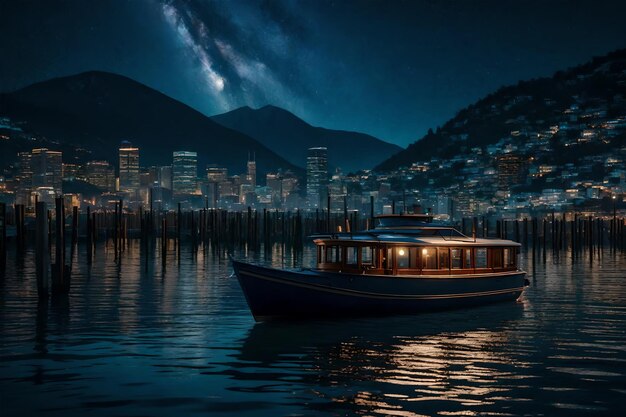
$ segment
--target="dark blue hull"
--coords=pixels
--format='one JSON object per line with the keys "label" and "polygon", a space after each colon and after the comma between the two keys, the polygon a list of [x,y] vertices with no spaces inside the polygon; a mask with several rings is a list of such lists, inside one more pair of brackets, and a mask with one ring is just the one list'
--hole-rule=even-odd
{"label": "dark blue hull", "polygon": [[309,270],[295,271],[281,270],[233,261],[234,270],[255,319],[280,318],[409,314],[431,311],[462,308],[504,301],[513,301],[519,298],[525,287],[525,272],[519,271],[479,276],[473,275],[458,277],[399,277],[372,275],[356,275],[320,272]]}

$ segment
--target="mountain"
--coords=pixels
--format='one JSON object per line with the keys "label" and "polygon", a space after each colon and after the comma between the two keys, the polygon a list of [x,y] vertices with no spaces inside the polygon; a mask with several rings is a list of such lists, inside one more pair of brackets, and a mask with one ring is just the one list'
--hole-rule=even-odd
{"label": "mountain", "polygon": [[213,120],[225,126],[239,131],[252,137],[295,165],[305,167],[308,148],[322,146],[328,148],[329,166],[334,167],[341,167],[344,172],[353,172],[363,169],[370,169],[401,149],[400,147],[383,141],[367,134],[314,127],[286,110],[269,105],[258,109],[247,107],[239,108],[224,114],[213,116]]}
{"label": "mountain", "polygon": [[[213,163],[226,168],[233,174],[245,172],[248,153],[256,153],[257,171],[261,175],[279,168],[294,170],[301,175],[301,170],[249,136],[222,126],[194,109],[155,90],[126,77],[110,73],[93,71],[42,82],[11,93],[0,95],[0,116],[8,118],[26,132],[58,144],[59,148],[73,146],[79,149],[87,149],[83,159],[105,159],[117,164],[117,152],[121,140],[127,140],[140,148],[140,162],[142,166],[172,164],[172,151],[183,150],[198,151],[198,169],[201,176],[206,164]],[[7,149],[14,150],[10,145],[0,141],[0,152],[4,153]]]}
{"label": "mountain", "polygon": [[622,130],[626,114],[626,48],[601,57],[597,57],[586,64],[555,73],[552,77],[539,78],[504,87],[462,110],[454,117],[443,125],[376,166],[375,170],[381,172],[391,171],[401,167],[409,167],[416,162],[427,162],[434,158],[441,160],[466,160],[465,156],[487,155],[507,147],[536,160],[536,152],[541,150],[543,163],[560,165],[577,162],[579,158],[609,153],[626,145]]}

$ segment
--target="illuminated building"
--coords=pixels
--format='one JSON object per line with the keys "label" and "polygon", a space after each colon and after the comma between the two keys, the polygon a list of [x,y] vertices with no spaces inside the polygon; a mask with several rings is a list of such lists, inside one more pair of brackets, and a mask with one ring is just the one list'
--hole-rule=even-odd
{"label": "illuminated building", "polygon": [[252,186],[252,188],[256,187],[256,161],[249,158],[248,162],[247,163],[247,171],[246,180],[248,184]]}
{"label": "illuminated building", "polygon": [[181,151],[177,151],[173,153],[172,178],[173,190],[174,194],[195,194],[197,187],[197,152]]}
{"label": "illuminated building", "polygon": [[139,148],[131,146],[131,142],[123,141],[119,149],[119,190],[125,192],[136,192],[140,185],[139,162]]}
{"label": "illuminated building", "polygon": [[313,206],[322,206],[321,201],[327,196],[328,176],[328,168],[327,147],[314,147],[308,149],[306,169],[307,175],[307,197]]}
{"label": "illuminated building", "polygon": [[62,192],[62,183],[63,179],[62,172],[62,152],[55,151],[51,151],[45,148],[32,149],[31,156],[32,184],[33,189],[44,187],[46,188],[51,187],[55,195],[59,196]]}
{"label": "illuminated building", "polygon": [[106,161],[89,161],[85,167],[85,174],[87,182],[105,191],[111,192],[115,190],[115,175],[114,168]]}
{"label": "illuminated building", "polygon": [[16,196],[16,204],[24,204],[28,206],[31,205],[29,201],[31,193],[32,183],[31,152],[20,152],[18,155],[17,174],[15,178],[17,183]]}
{"label": "illuminated building", "polygon": [[513,154],[505,154],[498,157],[496,163],[497,167],[498,185],[499,189],[504,190],[509,190],[513,186],[521,184],[525,181],[526,169],[526,161],[520,156]]}

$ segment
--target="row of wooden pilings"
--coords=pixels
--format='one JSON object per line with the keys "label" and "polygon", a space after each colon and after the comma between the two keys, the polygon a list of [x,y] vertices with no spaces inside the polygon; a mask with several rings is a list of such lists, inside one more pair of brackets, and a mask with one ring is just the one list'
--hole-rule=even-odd
{"label": "row of wooden pilings", "polygon": [[459,228],[465,235],[476,237],[497,237],[503,239],[509,239],[520,243],[527,250],[530,246],[534,252],[539,249],[545,250],[561,251],[570,250],[574,255],[585,249],[592,250],[596,249],[601,250],[607,246],[613,250],[626,251],[625,219],[616,215],[607,218],[569,214],[569,219],[567,213],[558,215],[554,213],[542,218],[526,218],[519,220],[496,219],[493,223],[495,230],[490,228],[490,221],[484,217],[474,217],[470,219],[463,218]]}
{"label": "row of wooden pilings", "polygon": [[[15,205],[10,216],[4,203],[0,203],[0,275],[4,276],[7,253],[7,224],[14,224],[17,256],[22,256],[28,241],[34,241],[38,287],[40,295],[68,293],[70,287],[72,267],[78,242],[85,242],[85,261],[90,265],[99,248],[113,249],[117,260],[132,239],[139,239],[142,243],[159,242],[163,268],[173,239],[176,254],[180,257],[182,241],[196,250],[200,244],[218,253],[244,247],[259,251],[262,245],[267,252],[277,243],[300,251],[307,237],[319,233],[349,232],[372,228],[374,212],[364,215],[356,211],[349,211],[344,203],[344,211],[319,210],[311,211],[248,210],[235,212],[219,209],[206,209],[183,211],[179,205],[177,210],[163,211],[140,210],[130,211],[124,209],[122,201],[116,202],[112,210],[93,211],[88,207],[82,211],[73,206],[71,216],[66,216],[63,198],[58,198],[50,210],[44,202],[37,203],[35,213],[35,228],[27,227],[24,206]],[[568,214],[553,214],[542,218],[516,219],[490,219],[486,217],[465,218],[457,226],[466,235],[472,237],[496,237],[518,241],[525,249],[558,251],[569,250],[575,255],[586,249],[592,254],[594,249],[602,250],[607,246],[616,251],[626,251],[625,219],[616,216],[603,218]],[[54,263],[50,262],[54,246]],[[70,254],[65,254],[69,243]],[[70,239],[65,238],[69,229]]]}

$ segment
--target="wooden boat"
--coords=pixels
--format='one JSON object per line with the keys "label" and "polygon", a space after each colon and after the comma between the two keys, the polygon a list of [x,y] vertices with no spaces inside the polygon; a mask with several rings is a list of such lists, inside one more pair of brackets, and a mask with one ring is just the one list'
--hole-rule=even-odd
{"label": "wooden boat", "polygon": [[467,307],[502,301],[513,301],[519,298],[527,284],[526,273],[518,268],[519,244],[510,240],[470,238],[449,226],[432,223],[432,217],[424,215],[389,215],[376,217],[377,224],[374,229],[355,233],[339,233],[313,236],[317,249],[317,263],[315,268],[291,270],[273,268],[232,260],[235,272],[255,320],[274,318],[293,318],[310,316],[349,316],[403,314]]}

